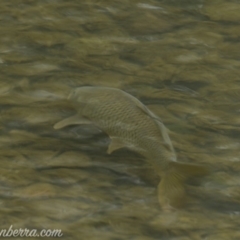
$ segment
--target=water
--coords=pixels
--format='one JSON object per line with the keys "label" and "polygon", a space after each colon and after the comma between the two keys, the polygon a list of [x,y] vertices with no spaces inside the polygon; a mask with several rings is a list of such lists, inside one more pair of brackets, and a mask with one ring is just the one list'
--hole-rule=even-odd
{"label": "water", "polygon": [[[11,224],[14,228],[45,229],[62,229],[64,239],[107,239],[111,240],[130,239],[146,240],[159,239],[185,240],[190,239],[227,240],[240,238],[239,224],[240,204],[239,178],[240,164],[240,102],[240,87],[239,16],[240,4],[236,1],[130,1],[64,1],[56,0],[34,1],[21,0],[0,2],[0,87],[1,133],[0,144],[1,166],[0,181],[1,229],[8,229]],[[179,160],[203,164],[211,167],[212,173],[200,181],[192,181],[188,183],[189,202],[184,209],[169,213],[163,212],[157,202],[156,189],[159,180],[154,170],[141,156],[123,149],[116,152],[109,156],[106,151],[109,140],[107,136],[94,126],[76,126],[57,131],[52,128],[57,121],[73,114],[75,110],[64,101],[70,90],[83,85],[95,85],[115,87],[125,90],[138,98],[160,117],[171,132],[170,136],[176,149]]]}

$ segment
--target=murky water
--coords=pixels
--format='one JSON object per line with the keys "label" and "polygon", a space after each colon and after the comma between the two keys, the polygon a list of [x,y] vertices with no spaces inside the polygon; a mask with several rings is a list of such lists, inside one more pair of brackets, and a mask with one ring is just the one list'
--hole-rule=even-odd
{"label": "murky water", "polygon": [[[239,223],[240,219],[240,101],[240,13],[240,5],[238,1],[189,1],[185,0],[177,1],[102,1],[46,0],[42,1],[24,0],[15,1],[1,0],[0,6],[0,89],[1,121],[0,154],[1,158],[0,181],[1,229],[8,229],[11,224],[14,228],[61,229],[65,239],[102,239],[106,240],[135,239],[140,240],[163,239],[185,240],[189,239],[228,240],[240,239]],[[189,202],[186,208],[170,213],[162,211],[157,201],[156,187],[159,180],[153,169],[141,156],[123,149],[116,152],[109,156],[106,151],[109,140],[105,134],[92,126],[75,126],[57,131],[52,128],[57,121],[73,114],[74,110],[66,103],[65,98],[73,88],[84,85],[95,85],[115,87],[125,90],[138,98],[160,117],[171,132],[171,138],[181,161],[205,164],[213,169],[211,174],[198,182],[190,182],[188,186]]]}

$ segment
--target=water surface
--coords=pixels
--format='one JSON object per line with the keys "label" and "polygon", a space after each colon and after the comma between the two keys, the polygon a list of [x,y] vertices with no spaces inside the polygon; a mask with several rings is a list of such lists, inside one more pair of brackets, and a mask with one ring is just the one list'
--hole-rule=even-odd
{"label": "water surface", "polygon": [[[0,97],[1,122],[0,153],[1,158],[0,181],[1,229],[8,229],[11,224],[14,228],[61,229],[65,239],[107,239],[111,240],[132,239],[142,240],[163,239],[185,240],[189,239],[228,240],[239,239],[240,203],[239,177],[240,165],[240,50],[239,12],[240,6],[239,1],[197,1],[177,0],[145,1],[70,1],[52,0],[36,1],[26,0],[12,1],[2,0],[0,4]],[[115,152],[109,156],[106,151],[109,140],[107,136],[94,126],[74,126],[57,131],[52,128],[56,122],[75,113],[66,101],[66,97],[73,88],[86,85],[117,87],[137,97],[162,119],[164,123],[171,131],[170,135],[180,161],[191,162],[207,165],[213,169],[212,173],[200,181],[191,181],[188,186],[189,202],[184,209],[169,213],[163,212],[157,202],[156,187],[159,181],[158,177],[149,164],[139,155],[123,149]]]}

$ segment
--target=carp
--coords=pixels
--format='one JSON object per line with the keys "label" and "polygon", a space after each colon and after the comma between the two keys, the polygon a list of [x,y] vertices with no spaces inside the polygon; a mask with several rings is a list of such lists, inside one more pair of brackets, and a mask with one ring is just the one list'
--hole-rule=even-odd
{"label": "carp", "polygon": [[188,178],[195,176],[200,176],[205,175],[208,171],[205,167],[195,164],[177,162],[176,154],[168,133],[168,129],[164,125],[159,117],[149,110],[146,106],[133,96],[119,89],[107,87],[91,87],[90,86],[77,88],[71,92],[68,98],[76,108],[77,114],[59,122],[54,125],[54,129],[59,129],[69,125],[80,124],[94,124],[110,136],[111,142],[108,147],[107,153],[111,154],[115,150],[125,147],[129,149],[137,152],[144,156],[154,168],[161,180],[158,186],[158,199],[162,208],[167,209],[178,208],[184,204],[186,195],[184,183]]}

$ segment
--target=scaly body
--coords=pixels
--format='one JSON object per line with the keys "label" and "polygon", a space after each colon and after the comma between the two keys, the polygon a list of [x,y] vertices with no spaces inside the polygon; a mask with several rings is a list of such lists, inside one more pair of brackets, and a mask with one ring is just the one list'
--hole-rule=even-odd
{"label": "scaly body", "polygon": [[183,182],[188,176],[195,175],[201,175],[206,171],[198,166],[186,164],[176,163],[176,157],[175,152],[165,127],[159,118],[155,115],[144,105],[137,99],[131,95],[118,89],[102,87],[83,87],[75,89],[70,95],[69,99],[75,106],[77,111],[77,115],[61,121],[54,126],[55,130],[71,124],[86,124],[91,123],[97,126],[109,135],[111,142],[108,149],[108,154],[122,147],[126,147],[141,154],[146,157],[153,166],[162,179],[158,187],[159,195],[159,201],[163,207],[176,207],[182,204],[185,194]]}

